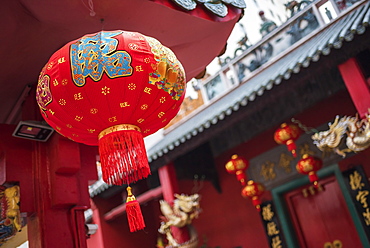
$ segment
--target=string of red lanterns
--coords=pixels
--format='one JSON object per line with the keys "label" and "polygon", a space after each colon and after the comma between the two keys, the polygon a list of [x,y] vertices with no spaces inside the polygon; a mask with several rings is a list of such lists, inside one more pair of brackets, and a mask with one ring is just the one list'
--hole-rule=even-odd
{"label": "string of red lanterns", "polygon": [[251,199],[253,204],[258,211],[260,211],[260,207],[261,201],[260,197],[264,192],[264,186],[260,183],[256,182],[252,180],[247,181],[246,173],[245,173],[249,166],[249,161],[243,157],[238,155],[234,154],[229,161],[225,164],[225,168],[228,173],[236,175],[237,180],[240,182],[243,187],[241,193],[243,197]]}

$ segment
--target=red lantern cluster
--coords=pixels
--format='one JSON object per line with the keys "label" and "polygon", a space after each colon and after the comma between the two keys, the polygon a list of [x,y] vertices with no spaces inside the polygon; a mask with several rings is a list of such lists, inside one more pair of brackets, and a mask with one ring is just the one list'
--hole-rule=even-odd
{"label": "red lantern cluster", "polygon": [[260,183],[256,182],[252,180],[250,180],[246,183],[248,184],[243,188],[241,193],[243,197],[247,197],[251,199],[253,204],[256,208],[259,212],[260,210],[261,201],[260,196],[264,193],[265,189],[264,186]]}
{"label": "red lantern cluster", "polygon": [[299,137],[301,133],[301,129],[296,125],[295,124],[291,124],[283,123],[275,132],[274,136],[274,140],[279,144],[283,144],[287,146],[288,150],[291,151],[291,152],[294,157],[298,156],[296,154],[296,146],[295,142]]}
{"label": "red lantern cluster", "polygon": [[227,172],[231,174],[235,174],[238,181],[244,186],[241,193],[243,197],[249,197],[252,201],[253,204],[259,212],[261,203],[260,196],[263,194],[264,190],[264,186],[261,184],[252,180],[247,181],[247,179],[245,171],[248,169],[249,165],[249,161],[242,157],[235,154],[231,158],[225,165],[225,168]]}
{"label": "red lantern cluster", "polygon": [[100,156],[104,181],[110,184],[122,185],[131,183],[146,177],[150,174],[143,138],[155,132],[166,125],[177,113],[184,97],[186,84],[184,70],[172,51],[153,38],[134,32],[119,31],[104,31],[94,34],[86,35],[81,38],[69,43],[53,54],[41,72],[37,88],[37,101],[46,122],[62,135],[72,140],[89,145],[99,145]]}
{"label": "red lantern cluster", "polygon": [[311,156],[307,154],[304,154],[301,159],[297,162],[296,168],[298,172],[304,175],[308,175],[309,177],[310,182],[315,186],[313,187],[318,188],[319,185],[318,182],[319,179],[316,173],[316,172],[322,168],[323,164],[322,160],[318,158]]}
{"label": "red lantern cluster", "polygon": [[225,164],[225,168],[228,173],[236,175],[237,179],[243,186],[246,185],[246,176],[245,172],[247,169],[249,165],[249,162],[244,158],[237,155],[233,155],[229,161]]}

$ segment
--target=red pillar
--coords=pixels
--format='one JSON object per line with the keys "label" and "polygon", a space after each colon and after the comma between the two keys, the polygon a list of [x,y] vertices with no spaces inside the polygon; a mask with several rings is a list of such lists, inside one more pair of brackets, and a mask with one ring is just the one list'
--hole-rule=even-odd
{"label": "red pillar", "polygon": [[32,169],[34,208],[35,209],[28,219],[29,241],[30,248],[60,248],[64,247],[83,248],[87,248],[84,221],[84,211],[90,207],[88,188],[88,179],[96,179],[96,167],[95,163],[96,151],[95,147],[87,147],[71,141],[64,138],[58,134],[54,134],[47,143],[34,142]]}
{"label": "red pillar", "polygon": [[[55,133],[50,138],[47,142],[41,142],[12,137],[12,134],[16,127],[15,125],[0,124],[0,183],[19,184],[20,188],[20,211],[27,214],[27,219],[29,246],[31,248],[87,248],[86,241],[84,212],[90,205],[90,198],[88,190],[88,180],[97,180],[96,161],[97,147],[83,145],[69,140]],[[42,120],[38,106],[35,99],[36,90],[32,90],[24,103],[22,111],[22,120]]]}
{"label": "red pillar", "polygon": [[[179,188],[175,171],[174,165],[172,163],[159,168],[158,172],[159,174],[159,178],[161,183],[163,195],[164,200],[172,204],[174,199],[175,199],[174,195],[175,193],[179,193]],[[172,227],[171,230],[176,241],[181,244],[189,240],[190,238],[187,228],[185,227],[182,228]]]}
{"label": "red pillar", "polygon": [[361,118],[365,117],[370,107],[370,90],[364,75],[356,58],[352,58],[338,66],[339,70],[341,74],[345,84],[351,96],[353,102]]}
{"label": "red pillar", "polygon": [[93,201],[90,201],[91,205],[92,213],[92,219],[94,224],[98,225],[98,228],[95,234],[91,235],[91,236],[87,241],[88,247],[91,248],[104,248],[103,234],[102,229],[101,221],[100,217],[99,210],[96,206]]}
{"label": "red pillar", "polygon": [[84,212],[89,206],[88,179],[92,180],[97,178],[95,159],[97,151],[96,147],[90,147],[73,142],[62,137],[58,134],[54,134],[46,143],[11,137],[16,125],[10,125],[0,124],[0,131],[0,183],[19,184],[20,188],[20,211],[27,214],[29,248],[86,248],[86,239],[84,223]]}

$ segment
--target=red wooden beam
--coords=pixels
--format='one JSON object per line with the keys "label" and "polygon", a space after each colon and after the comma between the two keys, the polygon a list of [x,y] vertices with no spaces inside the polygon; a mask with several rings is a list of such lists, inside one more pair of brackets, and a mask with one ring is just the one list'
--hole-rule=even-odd
{"label": "red wooden beam", "polygon": [[[160,168],[159,168],[158,172],[161,184],[163,188],[163,199],[172,205],[175,198],[174,195],[175,193],[179,193],[179,188],[176,174],[173,162],[169,164],[164,166]],[[187,229],[187,227],[180,228],[176,227],[171,227],[171,230],[174,237],[177,242],[181,244],[189,240],[190,238],[189,233]]]}
{"label": "red wooden beam", "polygon": [[356,58],[352,58],[339,65],[338,68],[341,74],[345,84],[349,92],[353,102],[361,118],[364,118],[368,112],[370,107],[370,92],[368,84],[358,62]]}
{"label": "red wooden beam", "polygon": [[[150,201],[158,198],[162,196],[162,187],[160,186],[156,188],[148,191],[136,197],[137,201],[141,204],[143,204]],[[116,218],[121,215],[123,215],[126,211],[126,203],[123,203],[105,214],[104,215],[104,220],[106,221],[110,221]]]}
{"label": "red wooden beam", "polygon": [[164,200],[172,204],[172,203],[174,199],[174,195],[175,193],[179,193],[179,188],[178,186],[176,174],[173,164],[169,164],[158,169],[158,171],[160,182],[163,188],[163,196]]}

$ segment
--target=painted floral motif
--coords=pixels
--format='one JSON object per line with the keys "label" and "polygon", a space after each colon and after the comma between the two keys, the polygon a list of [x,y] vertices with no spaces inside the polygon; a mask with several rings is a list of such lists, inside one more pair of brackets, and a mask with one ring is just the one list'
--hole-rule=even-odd
{"label": "painted floral motif", "polygon": [[[43,111],[47,111],[46,106],[51,103],[53,99],[50,89],[50,78],[48,75],[44,75],[44,73],[41,73],[39,77],[39,80],[36,91],[36,99],[39,106]],[[44,72],[44,71],[45,70],[41,71]]]}
{"label": "painted floral motif", "polygon": [[158,89],[162,89],[167,92],[174,100],[179,100],[184,92],[186,83],[185,78],[185,74],[182,65],[178,61],[174,53],[168,48],[163,46],[160,42],[153,38],[145,36],[151,48],[151,50],[155,57],[157,64],[152,64],[154,72],[149,74],[149,84],[156,85]]}

